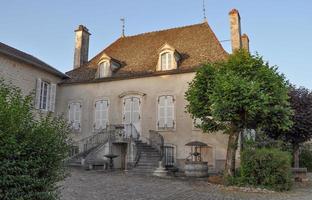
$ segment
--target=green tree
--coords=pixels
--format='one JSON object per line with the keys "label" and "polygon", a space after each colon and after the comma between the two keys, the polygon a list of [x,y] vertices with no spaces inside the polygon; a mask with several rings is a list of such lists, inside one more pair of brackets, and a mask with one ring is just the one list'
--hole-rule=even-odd
{"label": "green tree", "polygon": [[275,139],[281,139],[286,142],[291,144],[293,153],[294,165],[295,168],[299,168],[299,163],[300,145],[312,139],[312,92],[306,88],[302,87],[298,88],[292,86],[289,91],[290,101],[291,106],[294,111],[294,115],[292,117],[293,124],[289,130],[267,130],[268,134]]}
{"label": "green tree", "polygon": [[199,118],[203,122],[200,126],[204,132],[214,132],[220,130],[229,135],[225,169],[225,177],[234,175],[235,169],[235,158],[239,135],[244,129],[256,129],[262,127],[273,127],[279,130],[287,130],[291,124],[290,116],[292,112],[289,104],[287,92],[288,92],[288,84],[284,77],[277,72],[277,68],[269,66],[269,64],[264,62],[262,58],[258,56],[253,56],[243,50],[240,50],[229,56],[228,59],[222,62],[206,64],[198,70],[185,95],[187,101],[189,102],[186,108],[193,118]]}
{"label": "green tree", "polygon": [[32,106],[32,96],[28,96],[24,97],[19,89],[0,81],[0,199],[7,200],[31,200],[35,199],[40,200],[51,200],[58,199],[57,188],[57,183],[64,178],[65,172],[63,165],[63,161],[67,154],[69,147],[67,143],[69,130],[65,121],[60,118],[53,118],[49,116],[34,117]]}

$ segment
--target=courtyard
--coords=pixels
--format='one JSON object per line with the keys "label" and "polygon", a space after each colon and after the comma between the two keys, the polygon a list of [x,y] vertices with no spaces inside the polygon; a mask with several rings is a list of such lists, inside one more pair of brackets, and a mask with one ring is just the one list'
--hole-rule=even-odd
{"label": "courtyard", "polygon": [[171,200],[175,199],[182,200],[190,199],[203,200],[228,200],[249,199],[258,200],[263,199],[286,200],[308,200],[312,199],[312,186],[311,182],[303,184],[296,184],[291,191],[282,193],[275,192],[273,193],[262,192],[256,193],[248,192],[244,192],[236,190],[230,190],[221,186],[211,184],[203,180],[187,180],[179,178],[173,178],[167,179],[154,177],[138,176],[126,174],[120,171],[109,173],[101,171],[85,171],[85,170],[73,168],[69,170],[70,174],[62,184],[61,190],[62,200],[142,200],[146,199],[151,200]]}

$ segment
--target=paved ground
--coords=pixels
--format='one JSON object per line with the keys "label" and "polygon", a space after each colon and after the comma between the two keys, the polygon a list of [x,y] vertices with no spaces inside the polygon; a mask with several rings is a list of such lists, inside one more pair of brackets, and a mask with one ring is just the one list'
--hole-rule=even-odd
{"label": "paved ground", "polygon": [[258,200],[262,199],[267,200],[271,199],[276,200],[312,200],[312,184],[298,185],[290,192],[265,194],[261,193],[249,193],[228,191],[218,186],[210,184],[205,181],[190,181],[178,179],[164,179],[153,177],[143,177],[127,175],[120,172],[109,173],[93,171],[86,171],[74,169],[71,169],[71,176],[67,178],[63,184],[62,190],[61,192],[63,200],[171,200],[175,199],[180,200],[192,199],[201,200],[228,200],[249,199]]}

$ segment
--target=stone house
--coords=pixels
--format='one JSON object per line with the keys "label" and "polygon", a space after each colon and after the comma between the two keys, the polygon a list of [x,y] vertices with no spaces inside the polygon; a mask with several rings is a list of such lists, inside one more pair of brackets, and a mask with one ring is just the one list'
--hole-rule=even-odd
{"label": "stone house", "polygon": [[[197,69],[207,62],[214,62],[226,59],[228,55],[206,21],[199,24],[140,34],[132,36],[122,36],[89,60],[88,55],[90,33],[86,26],[80,25],[75,32],[75,49],[73,70],[69,71],[65,75],[52,68],[39,73],[30,71],[25,73],[38,74],[37,79],[42,77],[40,87],[37,82],[37,96],[45,85],[41,83],[46,77],[42,73],[51,78],[46,83],[58,83],[56,92],[55,110],[56,114],[65,116],[71,125],[74,142],[71,162],[94,167],[107,164],[109,156],[115,154],[114,167],[124,169],[132,166],[136,171],[151,172],[158,166],[158,160],[162,159],[167,167],[176,167],[183,170],[185,159],[189,156],[190,148],[184,145],[190,142],[199,141],[207,145],[200,148],[202,160],[207,161],[210,171],[221,171],[225,163],[227,143],[228,137],[220,132],[212,134],[204,133],[196,127],[196,123],[201,123],[185,112],[186,101],[184,97],[188,84],[194,77]],[[232,46],[233,50],[241,48],[249,49],[249,41],[246,34],[241,35],[240,16],[237,10],[233,9],[229,14]],[[4,71],[1,64],[1,72],[12,71],[10,66],[6,66]],[[36,84],[33,80],[30,84],[32,89]],[[14,71],[8,76],[14,76]]]}
{"label": "stone house", "polygon": [[0,79],[5,79],[3,80],[14,85],[21,89],[22,93],[25,95],[32,93],[34,94],[35,104],[35,108],[39,111],[45,113],[50,112],[55,113],[55,102],[57,97],[56,92],[60,86],[56,85],[61,82],[63,78],[68,78],[68,76],[42,61],[37,58],[22,51],[16,49],[5,44],[0,42]]}

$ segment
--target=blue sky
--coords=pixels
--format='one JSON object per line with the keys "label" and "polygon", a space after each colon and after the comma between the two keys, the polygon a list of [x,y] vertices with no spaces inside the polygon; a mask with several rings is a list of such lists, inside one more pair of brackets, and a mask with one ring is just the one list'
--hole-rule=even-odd
{"label": "blue sky", "polygon": [[[193,24],[202,22],[202,0],[96,0],[29,0],[25,1],[19,0],[2,1],[0,4],[1,8],[0,17],[0,41],[38,57],[63,72],[71,70],[73,61],[74,37],[74,29],[80,24],[86,25],[92,34],[90,40],[89,59],[121,35],[121,28],[120,17],[126,17],[126,35],[131,35],[151,31]],[[292,83],[312,89],[312,65],[310,59],[312,55],[312,0],[206,0],[206,9],[208,22],[216,34],[219,40],[226,40],[230,38],[228,12],[233,8],[237,8],[241,14],[242,32],[249,34],[251,52],[257,52],[265,58],[270,64],[279,66],[279,71],[285,74]],[[221,43],[226,50],[230,52],[230,42]]]}

